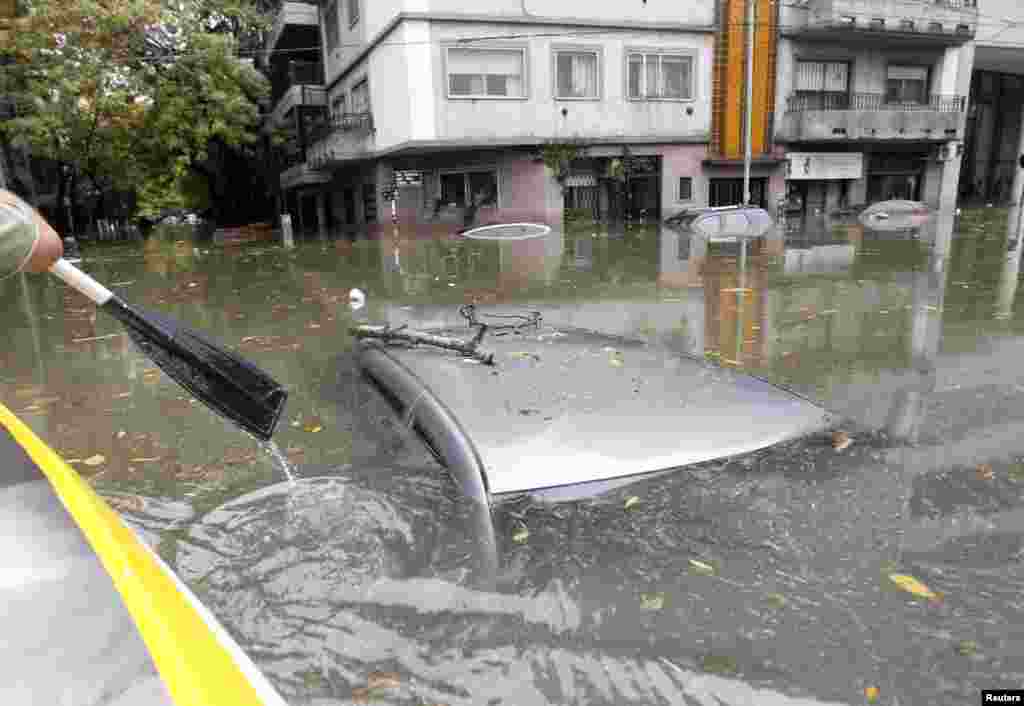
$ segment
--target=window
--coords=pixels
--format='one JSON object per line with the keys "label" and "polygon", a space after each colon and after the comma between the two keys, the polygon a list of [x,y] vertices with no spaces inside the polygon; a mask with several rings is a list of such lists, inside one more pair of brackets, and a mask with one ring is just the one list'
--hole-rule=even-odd
{"label": "window", "polygon": [[448,97],[471,98],[524,98],[524,51],[519,49],[504,50],[456,49],[452,48],[447,50]]}
{"label": "window", "polygon": [[680,177],[678,184],[678,195],[677,200],[681,202],[690,201],[693,199],[692,183],[692,177]]}
{"label": "window", "polygon": [[633,100],[689,100],[693,98],[693,57],[673,54],[639,53],[630,53],[627,59],[627,90],[629,98]]}
{"label": "window", "polygon": [[326,14],[324,23],[325,29],[325,39],[328,51],[333,51],[339,46],[339,35],[338,8],[336,0],[332,0],[326,7]]}
{"label": "window", "polygon": [[470,198],[479,206],[498,206],[498,184],[496,171],[480,170],[478,171],[441,173],[440,178],[440,199],[443,205],[465,207],[470,205]]}
{"label": "window", "polygon": [[796,94],[801,105],[805,109],[828,110],[845,109],[849,107],[849,81],[850,65],[845,62],[797,61]]}
{"label": "window", "polygon": [[886,103],[898,103],[921,104],[926,103],[928,71],[926,67],[889,65],[887,69],[886,96]]}
{"label": "window", "polygon": [[346,94],[343,92],[333,99],[331,105],[331,111],[333,115],[340,116],[346,112]]}
{"label": "window", "polygon": [[348,8],[349,26],[351,27],[356,25],[359,20],[359,0],[348,0]]}
{"label": "window", "polygon": [[367,79],[363,79],[352,88],[350,100],[351,112],[358,114],[371,112],[369,92]]}
{"label": "window", "polygon": [[597,52],[565,51],[555,51],[556,98],[565,99],[595,99],[599,97],[599,61]]}

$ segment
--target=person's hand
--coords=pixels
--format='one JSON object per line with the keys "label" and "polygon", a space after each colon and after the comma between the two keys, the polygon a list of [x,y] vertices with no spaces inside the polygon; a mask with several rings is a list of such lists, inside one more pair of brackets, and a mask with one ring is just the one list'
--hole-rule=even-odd
{"label": "person's hand", "polygon": [[5,190],[0,190],[0,203],[15,205],[21,210],[31,215],[36,225],[37,238],[30,256],[21,269],[26,271],[39,273],[47,271],[51,265],[63,255],[63,243],[60,237],[45,219],[34,209],[13,193]]}

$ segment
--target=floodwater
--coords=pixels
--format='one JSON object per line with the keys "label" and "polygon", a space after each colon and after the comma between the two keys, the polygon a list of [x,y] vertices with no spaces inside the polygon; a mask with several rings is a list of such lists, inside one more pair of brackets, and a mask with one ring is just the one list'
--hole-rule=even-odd
{"label": "floodwater", "polygon": [[[141,245],[86,248],[82,267],[133,303],[166,312],[236,348],[289,387],[291,396],[276,441],[292,469],[183,393],[134,350],[116,323],[55,281],[31,276],[0,283],[6,341],[0,345],[0,398],[78,469],[175,568],[230,630],[292,704],[512,705],[571,704],[959,704],[977,702],[980,689],[1019,686],[1024,680],[1024,313],[1019,290],[1019,243],[1008,242],[1005,211],[966,212],[947,249],[902,233],[866,233],[857,226],[795,230],[754,246],[742,264],[731,246],[694,243],[669,229],[572,225],[538,239],[500,243],[404,231],[374,239],[309,241],[287,251],[270,242],[227,247],[193,243],[168,229]],[[840,452],[820,438],[639,482],[600,497],[556,505],[527,498],[497,506],[489,517],[461,498],[444,471],[351,367],[349,325],[358,320],[429,325],[456,321],[457,306],[472,300],[483,310],[514,314],[540,309],[545,320],[629,335],[745,369],[810,396],[843,417],[852,445]],[[929,599],[898,588],[891,575],[912,575],[936,595]],[[367,292],[367,306],[353,313],[347,304],[352,286]]]}

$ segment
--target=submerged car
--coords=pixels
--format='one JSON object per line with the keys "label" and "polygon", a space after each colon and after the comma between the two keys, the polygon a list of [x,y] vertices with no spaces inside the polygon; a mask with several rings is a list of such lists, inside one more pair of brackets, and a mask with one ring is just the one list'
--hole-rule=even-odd
{"label": "submerged car", "polygon": [[669,224],[680,230],[704,237],[711,243],[733,243],[758,238],[767,234],[775,224],[767,210],[752,206],[727,206],[725,207],[704,208],[685,211],[668,220]]}
{"label": "submerged car", "polygon": [[929,222],[935,214],[934,210],[922,202],[906,200],[888,200],[870,205],[860,213],[859,219],[865,227],[875,231],[888,232],[907,231],[920,228]]}
{"label": "submerged car", "polygon": [[[642,342],[571,327],[541,325],[510,328],[483,337],[479,347],[455,351],[432,345],[410,345],[408,333],[389,341],[387,336],[363,339],[356,356],[360,370],[378,388],[405,424],[411,427],[460,484],[464,493],[487,504],[510,494],[533,493],[565,498],[598,493],[650,474],[668,472],[688,465],[749,453],[825,429],[832,420],[828,412],[806,398],[753,376]],[[475,337],[473,327],[438,327],[422,334],[447,342]]]}

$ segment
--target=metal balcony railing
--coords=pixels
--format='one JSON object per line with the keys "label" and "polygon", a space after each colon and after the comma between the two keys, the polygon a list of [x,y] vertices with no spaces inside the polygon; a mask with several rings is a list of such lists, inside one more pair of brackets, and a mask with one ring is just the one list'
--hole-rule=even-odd
{"label": "metal balcony railing", "polygon": [[958,95],[932,95],[920,102],[895,100],[883,93],[825,93],[802,93],[789,96],[787,103],[787,112],[824,111],[928,111],[948,113],[963,112],[966,108],[966,97]]}
{"label": "metal balcony railing", "polygon": [[270,76],[272,89],[271,100],[275,105],[291,87],[296,85],[311,86],[323,86],[323,68],[320,62],[294,60],[276,66]]}
{"label": "metal balcony railing", "polygon": [[310,133],[313,141],[319,141],[336,132],[369,132],[373,130],[373,118],[371,112],[361,112],[357,113],[337,113],[318,123],[311,126]]}

